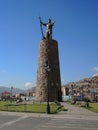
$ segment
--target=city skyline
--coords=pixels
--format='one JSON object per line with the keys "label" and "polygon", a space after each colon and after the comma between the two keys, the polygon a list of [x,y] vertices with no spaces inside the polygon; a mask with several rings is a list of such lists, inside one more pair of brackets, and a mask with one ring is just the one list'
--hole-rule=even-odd
{"label": "city skyline", "polygon": [[[76,81],[86,77],[90,77],[94,75],[98,74],[98,61],[97,59],[98,51],[98,0],[62,0],[58,1],[54,0],[55,1],[49,0],[51,1],[45,0],[42,1],[38,0],[0,0],[0,86],[4,86],[9,87],[11,86],[24,89],[35,86],[36,82],[38,58],[38,49],[39,43],[42,38],[41,34],[40,25],[38,17],[41,16],[43,22],[47,22],[50,17],[55,23],[53,30],[53,39],[58,40],[59,52],[60,68],[62,84],[65,84],[72,81]],[[45,29],[43,26],[43,30],[45,34]]]}

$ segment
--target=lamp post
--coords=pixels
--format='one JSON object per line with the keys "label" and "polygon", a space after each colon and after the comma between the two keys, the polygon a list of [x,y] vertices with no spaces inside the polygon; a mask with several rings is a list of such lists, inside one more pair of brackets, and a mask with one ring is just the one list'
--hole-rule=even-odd
{"label": "lamp post", "polygon": [[50,110],[49,99],[49,79],[48,81],[49,75],[50,70],[51,71],[48,61],[46,61],[46,62],[43,66],[46,71],[47,76],[46,79],[46,103],[47,101],[46,108],[46,113],[49,114],[50,114]]}
{"label": "lamp post", "polygon": [[96,85],[94,81],[92,79],[92,81],[91,94],[92,100],[96,99],[95,98],[96,88],[95,90],[96,86]]}
{"label": "lamp post", "polygon": [[55,90],[54,95],[54,101],[57,100],[58,100],[57,88],[59,84],[54,82],[52,82],[51,85]]}
{"label": "lamp post", "polygon": [[11,103],[12,101],[12,94],[13,86],[11,86]]}
{"label": "lamp post", "polygon": [[11,96],[12,98],[12,94],[13,86],[11,86]]}

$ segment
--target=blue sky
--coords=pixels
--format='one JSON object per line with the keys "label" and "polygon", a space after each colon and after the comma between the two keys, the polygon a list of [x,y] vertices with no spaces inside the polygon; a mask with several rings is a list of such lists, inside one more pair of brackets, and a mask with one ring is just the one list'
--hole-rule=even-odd
{"label": "blue sky", "polygon": [[[53,29],[53,38],[58,41],[59,51],[60,67],[62,84],[67,83],[71,81],[76,81],[83,78],[92,76],[98,73],[98,58],[97,60],[98,52],[98,0],[0,0],[0,86],[5,86],[9,87],[12,86],[25,89],[32,86],[36,83],[36,78],[38,58],[38,46],[41,39],[41,35],[38,17],[41,15],[43,22],[47,22],[48,18],[50,18],[55,21],[55,25]],[[45,32],[45,28],[44,29]]]}

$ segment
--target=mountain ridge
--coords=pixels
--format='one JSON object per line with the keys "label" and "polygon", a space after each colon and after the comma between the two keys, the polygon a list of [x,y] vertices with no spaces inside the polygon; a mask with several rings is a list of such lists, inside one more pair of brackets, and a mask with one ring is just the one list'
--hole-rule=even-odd
{"label": "mountain ridge", "polygon": [[[0,95],[1,93],[6,91],[7,92],[11,92],[11,88],[3,86],[0,86]],[[19,88],[14,88],[13,86],[12,92],[13,94],[22,93],[25,91]]]}

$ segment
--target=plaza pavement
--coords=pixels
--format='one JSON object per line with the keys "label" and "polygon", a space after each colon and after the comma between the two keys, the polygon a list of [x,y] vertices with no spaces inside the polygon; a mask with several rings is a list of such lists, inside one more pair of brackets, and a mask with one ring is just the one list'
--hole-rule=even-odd
{"label": "plaza pavement", "polygon": [[98,130],[98,113],[91,112],[84,108],[79,108],[72,105],[66,103],[62,103],[63,106],[64,104],[65,110],[57,114],[48,114],[28,113],[10,112],[0,112],[0,130],[34,130]]}

